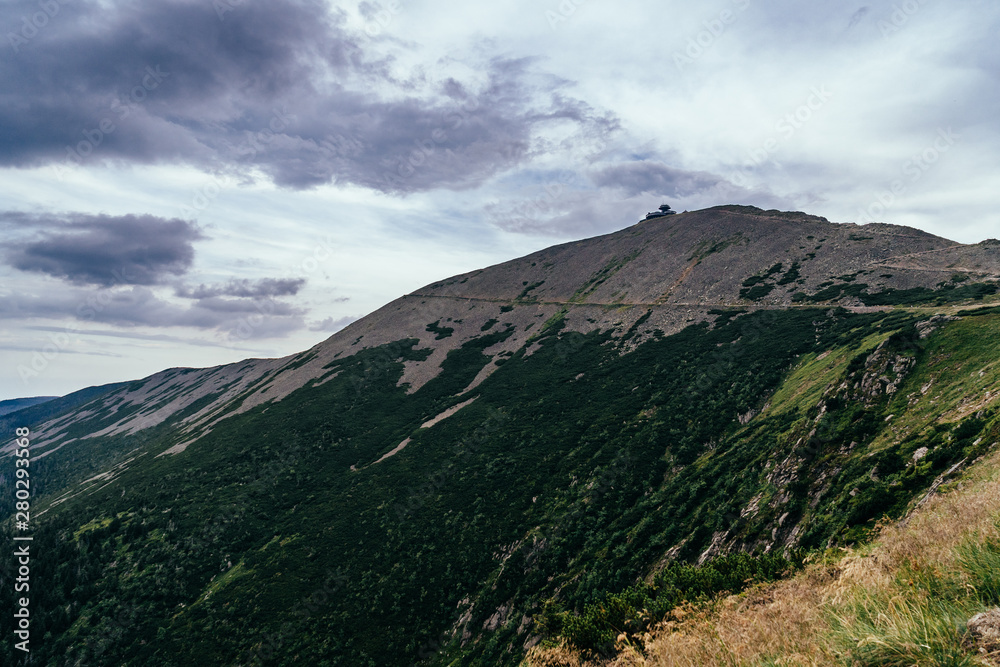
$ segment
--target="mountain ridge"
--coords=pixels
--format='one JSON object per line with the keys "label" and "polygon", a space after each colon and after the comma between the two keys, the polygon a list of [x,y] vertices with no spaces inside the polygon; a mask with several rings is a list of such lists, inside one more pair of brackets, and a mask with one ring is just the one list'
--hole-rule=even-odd
{"label": "mountain ridge", "polygon": [[[933,235],[833,224],[801,214],[726,208],[658,218],[604,237],[575,242],[434,283],[395,300],[308,350],[282,359],[252,360],[206,369],[168,369],[147,378],[85,394],[60,414],[40,412],[31,424],[33,509],[38,581],[54,582],[39,599],[37,616],[52,635],[38,660],[125,665],[247,664],[514,665],[534,645],[561,637],[605,647],[610,622],[600,614],[623,591],[729,557],[769,573],[785,554],[863,542],[883,517],[896,517],[991,450],[1000,437],[995,387],[1000,377],[992,343],[1000,333],[996,244],[957,245]],[[917,265],[889,273],[884,262]]]}
{"label": "mountain ridge", "polygon": [[[794,288],[758,299],[740,298],[743,283],[778,263],[800,273],[791,286],[814,290],[834,276],[892,268],[906,273],[897,277],[870,276],[874,293],[895,289],[931,288],[940,281],[939,272],[968,275],[977,280],[1000,280],[1000,247],[987,242],[967,246],[912,228],[881,223],[834,223],[803,213],[786,213],[729,205],[644,221],[617,232],[554,246],[516,259],[435,282],[392,301],[306,351],[276,359],[252,359],[205,369],[174,368],[129,383],[131,388],[104,406],[129,416],[93,430],[94,435],[132,434],[159,424],[209,396],[215,398],[183,420],[188,442],[212,427],[221,410],[236,415],[263,403],[279,400],[296,389],[329,376],[321,368],[346,351],[392,342],[376,334],[380,331],[404,332],[425,343],[427,318],[463,320],[459,308],[414,308],[415,300],[514,304],[518,314],[505,313],[518,332],[508,341],[496,345],[493,353],[511,352],[528,340],[533,319],[557,317],[563,308],[574,310],[564,318],[568,329],[584,332],[610,327],[625,333],[644,313],[608,317],[605,307],[653,308],[654,314],[639,340],[655,328],[671,333],[695,321],[709,321],[707,310],[720,307],[764,308],[802,306],[793,302]],[[430,359],[412,364],[404,378],[415,389],[433,377],[447,353],[478,332],[484,321],[478,312],[476,325],[458,329],[456,340],[437,345]],[[920,253],[937,253],[937,265],[971,255],[979,266],[913,268],[885,262],[912,257]],[[56,447],[67,440],[64,422],[46,425],[49,436],[38,445]],[[761,258],[740,257],[739,248],[768,238],[772,241]],[[182,393],[182,397],[156,410],[136,406]],[[856,308],[864,306],[856,297],[836,297],[827,302]],[[697,309],[682,316],[670,312],[671,307]],[[545,270],[559,263],[560,276]],[[173,445],[171,451],[183,451],[184,440]],[[487,313],[490,319],[506,315],[498,310]],[[788,251],[794,239],[800,252]],[[415,318],[400,314],[407,309]]]}
{"label": "mountain ridge", "polygon": [[0,417],[31,406],[40,404],[58,398],[55,396],[40,396],[38,397],[27,397],[0,401]]}

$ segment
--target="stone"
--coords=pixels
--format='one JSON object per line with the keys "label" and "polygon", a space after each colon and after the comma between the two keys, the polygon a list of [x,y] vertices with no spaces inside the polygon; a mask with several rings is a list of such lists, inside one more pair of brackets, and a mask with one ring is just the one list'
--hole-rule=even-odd
{"label": "stone", "polygon": [[976,615],[968,621],[967,626],[972,636],[979,646],[988,651],[993,651],[1000,650],[1000,608],[994,608],[990,610]]}

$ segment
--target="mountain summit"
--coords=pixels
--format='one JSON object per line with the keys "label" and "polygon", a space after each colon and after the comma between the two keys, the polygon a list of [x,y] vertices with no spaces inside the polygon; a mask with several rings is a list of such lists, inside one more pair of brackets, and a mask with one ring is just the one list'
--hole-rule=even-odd
{"label": "mountain summit", "polygon": [[[276,400],[308,384],[328,377],[327,364],[340,356],[410,337],[433,351],[427,360],[408,363],[402,380],[415,390],[438,372],[445,355],[480,334],[485,322],[502,320],[511,334],[488,351],[494,356],[508,354],[522,346],[538,332],[534,327],[556,317],[568,331],[606,331],[622,336],[640,319],[639,341],[657,330],[668,335],[697,322],[713,321],[709,311],[721,308],[768,308],[837,305],[857,311],[867,307],[888,307],[898,302],[919,304],[980,295],[968,285],[1000,281],[1000,240],[964,245],[911,228],[885,224],[835,224],[817,216],[730,205],[645,221],[615,233],[554,246],[524,257],[436,282],[389,303],[306,352],[280,359],[252,360],[206,369],[170,369],[136,382],[104,399],[106,409],[83,417],[91,436],[133,434],[183,414],[181,433],[191,434],[170,451],[179,451],[221,418]],[[46,426],[40,446],[58,446],[81,417],[70,414]],[[445,322],[450,333],[443,335],[428,325]]]}
{"label": "mountain summit", "polygon": [[[513,665],[537,643],[562,637],[593,647],[607,644],[606,600],[685,564],[710,564],[736,553],[780,556],[864,540],[881,518],[903,516],[922,497],[988,451],[999,436],[993,394],[1000,375],[991,347],[999,329],[1000,241],[965,245],[901,226],[838,224],[813,216],[736,205],[651,218],[615,233],[549,248],[518,259],[443,280],[406,294],[301,354],[203,369],[171,369],[134,382],[90,390],[14,412],[3,424],[31,427],[37,580],[47,586],[35,599],[36,618],[50,638],[32,656],[40,663],[128,664]],[[8,644],[3,664],[20,664]]]}

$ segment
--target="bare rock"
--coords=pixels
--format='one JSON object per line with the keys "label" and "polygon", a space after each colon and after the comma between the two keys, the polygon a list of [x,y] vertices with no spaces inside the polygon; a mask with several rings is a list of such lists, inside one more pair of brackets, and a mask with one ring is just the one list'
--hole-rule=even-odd
{"label": "bare rock", "polygon": [[976,643],[983,649],[990,652],[1000,650],[1000,608],[994,608],[989,611],[977,614],[967,622],[967,626]]}
{"label": "bare rock", "polygon": [[491,617],[484,622],[483,627],[485,630],[494,631],[499,627],[505,625],[511,614],[512,608],[512,604],[509,603],[501,605]]}
{"label": "bare rock", "polygon": [[853,399],[861,401],[868,405],[873,405],[882,396],[890,396],[896,393],[903,381],[915,365],[917,359],[896,352],[891,349],[890,341],[884,341],[866,359],[863,372],[856,378],[853,389]]}
{"label": "bare rock", "polygon": [[936,315],[927,320],[918,322],[915,326],[919,334],[920,339],[925,339],[944,324],[948,322],[954,321],[960,318],[954,316],[940,315]]}

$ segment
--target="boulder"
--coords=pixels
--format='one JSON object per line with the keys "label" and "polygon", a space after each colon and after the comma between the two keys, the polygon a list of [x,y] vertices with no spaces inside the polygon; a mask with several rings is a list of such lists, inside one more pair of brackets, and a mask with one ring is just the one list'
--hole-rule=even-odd
{"label": "boulder", "polygon": [[990,652],[1000,650],[1000,608],[995,608],[976,615],[968,621],[967,626],[973,638],[980,647]]}

